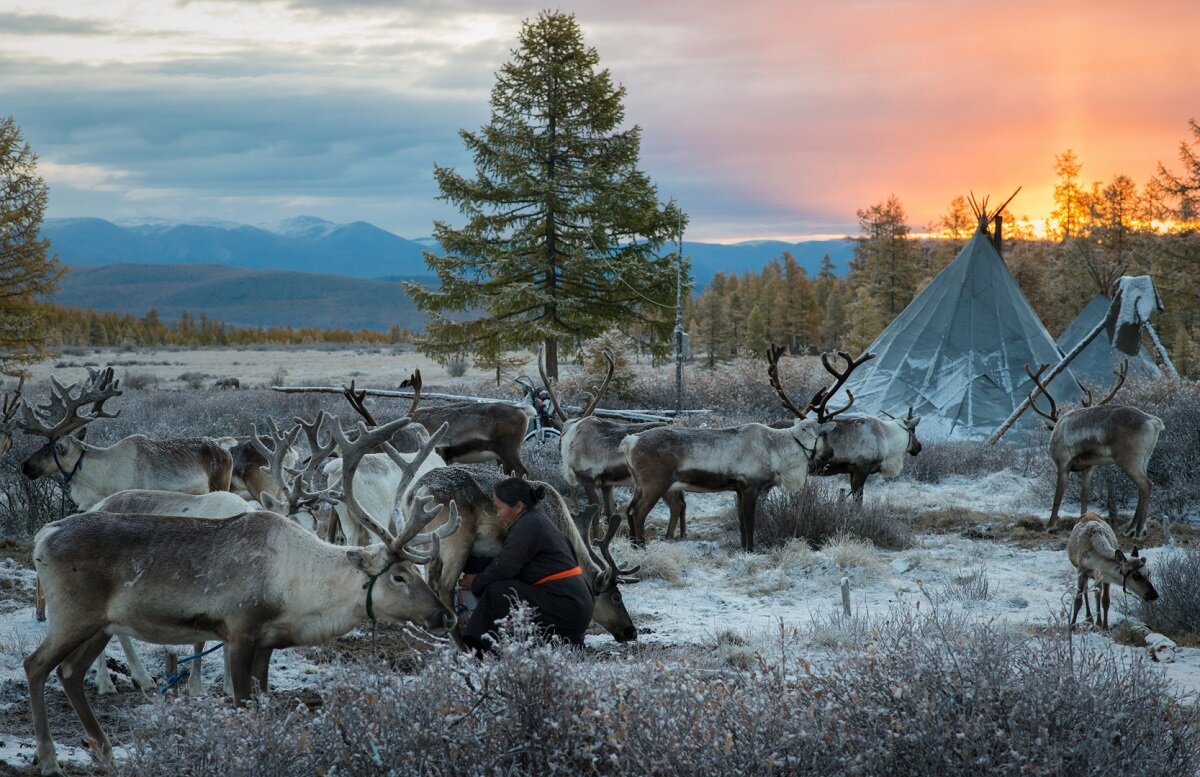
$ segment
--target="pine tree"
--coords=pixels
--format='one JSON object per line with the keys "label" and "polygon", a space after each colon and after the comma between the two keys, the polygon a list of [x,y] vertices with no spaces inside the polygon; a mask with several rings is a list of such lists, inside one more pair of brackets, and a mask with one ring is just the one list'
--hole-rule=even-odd
{"label": "pine tree", "polygon": [[12,116],[0,119],[0,370],[7,372],[17,369],[18,365],[41,359],[46,355],[48,328],[45,324],[43,309],[37,299],[54,291],[65,270],[49,252],[50,242],[39,235],[49,190],[41,177],[36,174],[36,157],[23,139]]}
{"label": "pine tree", "polygon": [[[501,67],[491,94],[491,121],[478,132],[459,133],[474,159],[474,179],[446,167],[434,166],[441,198],[455,205],[468,221],[461,229],[437,221],[433,230],[445,256],[426,253],[425,260],[441,281],[439,290],[405,285],[418,306],[431,314],[420,348],[431,356],[482,347],[487,352],[545,344],[547,375],[557,377],[557,340],[577,341],[597,336],[610,327],[640,324],[658,336],[649,345],[662,353],[670,349],[676,284],[676,255],[659,255],[660,246],[683,229],[684,216],[673,203],[663,205],[648,177],[637,169],[641,128],[622,129],[625,89],[613,84],[609,71],[598,69],[598,52],[586,47],[574,15],[542,11],[535,20],[524,22],[512,60]],[[479,311],[483,314],[464,321],[445,315],[457,311]]]}

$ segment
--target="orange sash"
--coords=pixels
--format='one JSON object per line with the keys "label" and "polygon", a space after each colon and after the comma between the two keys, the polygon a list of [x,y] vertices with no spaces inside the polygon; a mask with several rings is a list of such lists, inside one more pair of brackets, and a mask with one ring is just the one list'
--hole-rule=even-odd
{"label": "orange sash", "polygon": [[559,580],[582,575],[583,571],[579,565],[575,567],[559,572],[548,575],[535,582],[534,585],[541,585],[548,582]]}

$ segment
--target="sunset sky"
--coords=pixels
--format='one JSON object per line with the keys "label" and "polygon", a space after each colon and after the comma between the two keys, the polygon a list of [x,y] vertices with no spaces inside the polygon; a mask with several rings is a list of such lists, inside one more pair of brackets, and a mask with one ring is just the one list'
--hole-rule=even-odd
{"label": "sunset sky", "polygon": [[[641,163],[665,199],[675,197],[692,219],[685,239],[719,241],[855,234],[857,211],[896,194],[917,230],[938,218],[956,195],[990,194],[995,202],[1024,187],[1009,210],[1039,220],[1050,211],[1054,157],[1070,147],[1080,159],[1085,183],[1125,174],[1142,186],[1162,162],[1174,170],[1190,117],[1200,119],[1200,4],[1196,0],[1051,2],[730,0],[590,0],[551,8],[575,13],[588,43],[626,91],[626,120],[644,130]],[[291,2],[126,0],[0,0],[0,116],[12,115],[35,152],[52,195],[47,217],[96,216],[115,220],[212,218],[259,224],[307,214],[339,222],[365,220],[409,238],[430,235],[435,217],[462,224],[459,214],[437,200],[433,163],[471,170],[457,131],[486,124],[495,72],[515,47],[521,23],[546,5],[485,0],[295,0]]]}

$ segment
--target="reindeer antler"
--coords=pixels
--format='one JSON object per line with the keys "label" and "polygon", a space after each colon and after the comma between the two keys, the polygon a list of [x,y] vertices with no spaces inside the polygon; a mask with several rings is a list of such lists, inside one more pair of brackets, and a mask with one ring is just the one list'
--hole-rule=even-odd
{"label": "reindeer antler", "polygon": [[[268,470],[283,494],[287,503],[286,507],[289,515],[296,511],[305,493],[303,479],[295,472],[285,473],[284,459],[302,430],[299,425],[294,425],[286,432],[281,432],[273,418],[268,420],[270,435],[266,436],[260,435],[255,424],[251,425],[250,444],[268,461]],[[254,498],[262,499],[261,495],[255,493]],[[272,444],[268,448],[267,440]]]}
{"label": "reindeer antler", "polygon": [[[1116,378],[1114,384],[1106,396],[1094,405],[1101,406],[1106,404],[1112,400],[1119,389],[1126,380],[1129,361],[1127,359],[1122,362],[1121,368],[1112,371]],[[1083,407],[1092,407],[1092,398],[1090,390],[1085,388],[1082,403]]]}
{"label": "reindeer antler", "polygon": [[[119,380],[114,379],[111,366],[99,371],[88,366],[89,377],[66,388],[51,376],[51,399],[45,404],[34,407],[26,403],[21,405],[22,415],[21,429],[28,434],[44,436],[53,441],[73,432],[100,418],[116,418],[120,413],[108,413],[103,410],[103,405],[107,400],[120,395]],[[89,403],[93,406],[86,416],[78,416],[78,410]]]}
{"label": "reindeer antler", "polygon": [[363,417],[367,425],[373,427],[379,425],[371,412],[365,407],[365,401],[367,392],[366,388],[360,391],[355,391],[355,382],[353,379],[349,387],[342,385],[342,391],[343,395],[359,415]]}
{"label": "reindeer antler", "polygon": [[[1057,423],[1059,417],[1056,403],[1046,386],[1041,382],[1040,377],[1049,365],[1045,363],[1041,363],[1037,371],[1033,371],[1027,362],[1024,366],[1025,370],[1036,386],[1036,390],[1029,392],[1029,402],[1033,410],[1053,423]],[[1037,406],[1036,397],[1039,392],[1045,395],[1050,404],[1050,412],[1046,413]]]}
{"label": "reindeer antler", "polygon": [[[768,370],[769,382],[780,398],[783,407],[791,412],[798,418],[804,418],[814,405],[812,401],[802,410],[796,406],[782,386],[778,370],[778,361],[781,355],[786,351],[786,347],[770,344],[768,348],[767,357],[769,365]],[[818,395],[814,395],[814,401]]]}
{"label": "reindeer antler", "polygon": [[607,361],[606,375],[599,389],[593,394],[589,394],[589,401],[580,416],[581,419],[590,416],[595,410],[608,387],[615,373],[615,359],[611,350],[607,348],[601,350],[602,357]]}
{"label": "reindeer antler", "polygon": [[854,404],[854,397],[850,389],[845,390],[849,401],[843,406],[832,412],[827,412],[827,403],[844,384],[853,371],[867,361],[875,357],[875,353],[865,352],[857,359],[853,359],[848,352],[841,351],[836,352],[846,363],[846,369],[842,371],[837,370],[831,363],[828,353],[822,354],[821,361],[826,370],[835,377],[835,382],[830,386],[820,390],[815,394],[810,404],[817,412],[818,421],[823,423],[848,410]]}
{"label": "reindeer antler", "polygon": [[566,415],[562,408],[557,396],[549,379],[546,374],[543,360],[545,347],[544,343],[539,349],[537,361],[538,365],[539,375],[549,394],[552,407],[554,413],[563,424],[570,420]]}
{"label": "reindeer antler", "polygon": [[634,575],[641,567],[623,568],[613,559],[610,550],[610,545],[621,524],[621,517],[618,513],[609,517],[609,524],[604,538],[599,542],[597,547],[607,563],[608,567],[615,579],[624,576]]}
{"label": "reindeer antler", "polygon": [[6,392],[3,399],[3,403],[0,409],[2,413],[2,420],[4,424],[8,424],[13,421],[16,414],[21,407],[24,376],[20,376],[17,388],[11,392]]}
{"label": "reindeer antler", "polygon": [[423,384],[422,377],[419,369],[415,369],[409,378],[401,382],[400,388],[412,388],[414,392],[414,396],[406,415],[411,416],[413,415],[421,398],[421,391]]}

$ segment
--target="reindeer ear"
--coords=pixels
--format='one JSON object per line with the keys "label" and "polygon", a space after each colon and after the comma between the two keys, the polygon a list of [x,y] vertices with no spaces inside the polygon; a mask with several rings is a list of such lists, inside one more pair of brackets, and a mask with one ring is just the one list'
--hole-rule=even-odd
{"label": "reindeer ear", "polygon": [[384,571],[388,563],[389,555],[386,547],[382,545],[372,545],[368,546],[353,548],[346,551],[347,557],[352,564],[365,573],[371,575],[377,575]]}
{"label": "reindeer ear", "polygon": [[1133,549],[1131,556],[1133,558],[1140,558],[1139,553],[1140,549],[1139,548],[1135,546]]}
{"label": "reindeer ear", "polygon": [[263,491],[258,495],[258,500],[265,510],[283,515],[289,515],[286,509],[287,505],[279,500],[267,491]]}
{"label": "reindeer ear", "polygon": [[1118,562],[1124,562],[1128,559],[1120,548],[1115,549],[1114,559]]}
{"label": "reindeer ear", "polygon": [[86,436],[87,429],[86,425],[77,430],[73,435],[79,440],[84,440]]}

